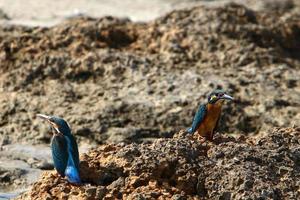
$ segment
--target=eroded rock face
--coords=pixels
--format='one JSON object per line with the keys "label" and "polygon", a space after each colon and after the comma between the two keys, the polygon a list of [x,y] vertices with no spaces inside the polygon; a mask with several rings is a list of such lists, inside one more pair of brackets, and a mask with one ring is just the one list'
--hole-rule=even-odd
{"label": "eroded rock face", "polygon": [[236,4],[230,4],[217,8],[198,7],[173,12],[150,23],[133,23],[128,20],[109,17],[99,19],[83,18],[74,19],[57,26],[48,28],[0,27],[0,33],[0,138],[5,144],[24,141],[31,143],[49,143],[50,137],[47,127],[34,118],[37,113],[53,114],[64,117],[71,125],[73,131],[79,140],[92,141],[98,143],[126,141],[125,142],[150,140],[157,137],[170,137],[176,132],[191,125],[193,116],[200,102],[205,102],[207,96],[213,89],[221,87],[236,98],[236,102],[225,105],[224,110],[225,114],[221,119],[220,130],[233,133],[254,133],[267,130],[271,127],[282,126],[299,125],[300,67],[299,63],[300,41],[299,35],[300,25],[299,8],[291,6],[286,10],[273,13],[269,11],[255,11]]}
{"label": "eroded rock face", "polygon": [[66,197],[73,199],[109,199],[113,198],[134,199],[188,199],[197,199],[201,198],[214,199],[243,199],[247,198],[254,199],[265,198],[278,199],[296,199],[300,197],[299,189],[300,177],[300,170],[299,166],[300,158],[300,128],[293,128],[281,129],[277,128],[270,132],[267,136],[255,139],[244,137],[233,138],[225,135],[217,134],[214,143],[206,142],[202,143],[188,136],[183,131],[176,134],[174,138],[156,139],[153,143],[143,144],[130,144],[104,145],[81,156],[81,176],[86,183],[81,186],[73,186],[55,172],[46,172],[39,181],[33,185],[33,188],[18,199],[62,199]]}

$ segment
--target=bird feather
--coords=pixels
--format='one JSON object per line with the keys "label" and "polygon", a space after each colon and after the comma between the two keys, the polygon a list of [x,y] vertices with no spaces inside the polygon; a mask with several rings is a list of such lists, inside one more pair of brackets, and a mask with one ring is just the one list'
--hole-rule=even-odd
{"label": "bird feather", "polygon": [[193,120],[192,127],[189,129],[188,130],[189,133],[194,133],[198,128],[201,123],[204,119],[207,112],[207,109],[205,104],[201,104],[198,109],[198,110],[195,115]]}
{"label": "bird feather", "polygon": [[64,136],[56,135],[54,136],[53,137],[51,143],[52,155],[55,169],[57,170],[60,175],[64,176],[65,174],[65,170],[67,166],[68,161],[67,142]]}

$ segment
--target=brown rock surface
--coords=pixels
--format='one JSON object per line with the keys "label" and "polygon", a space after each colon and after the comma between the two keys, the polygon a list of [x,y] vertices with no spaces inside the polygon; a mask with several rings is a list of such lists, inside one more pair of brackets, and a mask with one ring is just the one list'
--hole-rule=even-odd
{"label": "brown rock surface", "polygon": [[98,143],[142,140],[155,137],[169,137],[177,131],[191,125],[193,115],[199,103],[205,101],[206,95],[215,88],[222,87],[235,97],[236,102],[225,106],[226,115],[222,116],[220,130],[233,133],[256,133],[277,126],[299,125],[300,73],[299,66],[300,48],[300,19],[298,7],[292,7],[286,10],[273,12],[265,11],[256,12],[236,4],[230,4],[217,8],[198,7],[173,12],[150,23],[133,23],[128,20],[109,17],[99,19],[85,18],[77,18],[51,28],[0,27],[0,128],[0,142],[7,144],[14,142],[48,143],[50,138],[44,126],[34,119],[36,113],[54,114],[64,117],[72,126],[73,132],[81,140],[90,140]]}
{"label": "brown rock surface", "polygon": [[156,139],[153,143],[145,144],[128,144],[104,145],[81,156],[81,176],[86,183],[81,186],[73,186],[55,172],[47,172],[29,191],[18,199],[62,199],[66,198],[75,199],[191,199],[248,199],[296,199],[300,197],[300,170],[299,166],[300,158],[300,128],[277,128],[264,137],[256,139],[250,139],[246,137],[233,138],[218,134],[214,143],[201,143],[187,137],[184,132],[179,132],[174,138]]}
{"label": "brown rock surface", "polygon": [[[175,139],[156,140],[155,138],[172,138],[173,134],[190,126],[195,112],[200,102],[206,101],[206,95],[216,88],[222,88],[235,97],[235,102],[226,104],[219,128],[220,132],[249,135],[270,133],[272,128],[278,126],[283,127],[300,126],[300,42],[300,18],[299,3],[273,3],[269,0],[262,4],[270,9],[261,8],[255,11],[241,5],[231,4],[219,7],[198,7],[172,12],[150,23],[134,23],[126,19],[107,17],[96,19],[85,17],[71,19],[59,25],[50,28],[11,26],[0,26],[0,145],[1,155],[6,154],[5,147],[17,144],[49,144],[51,136],[47,127],[34,118],[37,113],[53,114],[65,118],[69,123],[80,144],[124,143],[151,141],[158,145]],[[94,177],[87,177],[94,185],[87,187],[89,193],[100,195],[106,194],[117,195],[111,190],[127,181],[116,177],[124,177],[122,164],[129,163],[121,157],[114,158],[111,162],[109,158],[104,163],[115,162],[117,167],[111,172],[100,162],[99,174],[101,182],[95,182]],[[124,197],[135,198],[139,190],[148,192],[156,198],[157,194],[151,188],[160,188],[159,195],[177,194],[174,198],[180,199],[181,191],[186,183],[195,184],[195,178],[192,173],[185,177],[175,175],[167,187],[156,181],[148,181],[134,192],[129,187],[128,193],[124,192]],[[14,183],[14,187],[27,186],[25,180],[28,173],[19,169],[5,167],[0,169],[1,189]],[[27,158],[11,152],[7,159],[21,160],[25,168],[35,168],[48,169],[52,167],[49,163]],[[217,187],[213,181],[223,179],[223,174],[216,175],[210,177],[212,186],[203,186],[200,178],[200,188],[209,188],[198,195],[210,196],[217,195],[208,193],[210,187]],[[145,181],[139,175],[130,176],[130,186]],[[63,181],[54,174],[48,174],[44,181]],[[183,189],[185,195],[195,196],[195,188]],[[189,141],[177,139],[187,148],[195,145]],[[223,182],[243,182],[235,179],[234,173]],[[124,149],[129,146],[111,145],[107,147]],[[261,186],[261,193],[271,194],[269,190]],[[206,162],[208,158],[199,156],[199,163]],[[88,166],[95,162],[91,157],[91,163],[83,161],[83,166]],[[219,194],[225,199],[230,195],[239,195],[226,193]],[[204,149],[198,143],[196,153]],[[131,144],[130,148],[135,146],[139,149],[143,145]],[[78,190],[83,188],[67,186],[71,189]],[[193,173],[200,173],[194,169],[187,167]],[[247,172],[236,170],[241,176]],[[274,179],[273,185],[281,180]],[[295,184],[289,180],[286,184]],[[102,155],[101,149],[96,152]],[[286,169],[281,169],[282,174]]]}

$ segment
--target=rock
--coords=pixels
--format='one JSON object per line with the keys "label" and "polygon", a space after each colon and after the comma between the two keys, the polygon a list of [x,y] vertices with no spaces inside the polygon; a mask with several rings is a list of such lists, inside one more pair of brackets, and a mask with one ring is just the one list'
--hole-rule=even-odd
{"label": "rock", "polygon": [[44,170],[52,170],[54,168],[53,163],[51,163],[44,161],[42,161],[36,164],[36,168]]}
{"label": "rock", "polygon": [[[38,179],[42,172],[42,170],[53,170],[54,168],[52,161],[51,155],[51,151],[48,145],[28,145],[15,143],[15,144],[4,145],[0,150],[1,163],[0,176],[0,191],[6,191],[5,195],[11,193],[11,195],[16,196],[21,192],[22,192]],[[79,151],[82,153],[86,152],[87,150],[91,148],[91,145],[84,144],[79,147]]]}
{"label": "rock", "polygon": [[30,27],[0,27],[0,61],[1,65],[0,82],[1,89],[0,98],[0,143],[6,144],[18,142],[37,143],[49,143],[51,137],[48,126],[35,119],[37,113],[55,114],[67,120],[78,140],[84,142],[93,141],[99,144],[107,143],[151,141],[153,138],[170,137],[179,130],[190,126],[195,112],[199,104],[206,101],[207,94],[216,88],[222,88],[235,97],[235,102],[226,104],[219,128],[221,132],[252,134],[267,130],[275,126],[291,126],[295,123],[299,126],[300,117],[297,113],[299,105],[299,34],[299,6],[287,2],[281,3],[276,0],[275,7],[280,7],[276,13],[263,10],[255,11],[243,6],[232,3],[217,7],[207,7],[201,6],[172,12],[149,23],[134,23],[129,20],[107,17],[96,19],[82,16],[68,20],[61,24],[50,28]]}
{"label": "rock", "polygon": [[31,169],[29,165],[23,161],[17,160],[9,160],[5,157],[1,157],[0,178],[0,187],[2,192],[12,192],[12,195],[15,196],[19,193],[24,191],[24,187],[31,184],[37,180],[40,174],[40,170],[35,169]]}
{"label": "rock", "polygon": [[[32,199],[49,197],[53,199],[65,197],[84,199],[95,199],[99,198],[108,199],[147,199],[151,198],[160,199],[242,199],[250,198],[295,199],[300,197],[297,181],[300,177],[300,167],[293,167],[298,164],[298,160],[292,160],[300,146],[298,140],[300,132],[293,128],[283,128],[274,130],[263,137],[255,139],[251,138],[239,138],[231,141],[229,136],[217,134],[218,142],[207,142],[201,143],[190,138],[172,138],[156,139],[152,144],[132,144],[122,145],[114,144],[101,146],[81,156],[81,176],[85,184],[74,187],[56,173],[46,173],[38,182],[34,184],[33,188],[18,199]],[[116,174],[115,178],[111,178],[97,183],[98,177],[103,177],[103,174]],[[219,152],[225,152],[223,157],[215,157]],[[282,165],[292,170],[282,171]],[[136,148],[140,154],[131,154]]]}
{"label": "rock", "polygon": [[96,187],[92,187],[85,190],[85,191],[87,198],[92,198],[96,196],[97,188]]}
{"label": "rock", "polygon": [[[47,27],[0,26],[0,157],[12,162],[19,161],[27,167],[22,176],[12,176],[8,183],[17,186],[28,186],[42,169],[52,169],[49,147],[44,151],[27,148],[31,145],[49,145],[52,134],[48,126],[35,118],[37,113],[53,114],[62,117],[68,121],[79,143],[99,145],[112,143],[116,145],[105,145],[103,151],[108,154],[117,149],[124,149],[117,154],[121,157],[126,157],[138,170],[134,175],[128,175],[121,166],[113,164],[109,166],[93,165],[98,174],[90,173],[90,163],[86,155],[82,162],[83,174],[87,180],[97,186],[96,195],[129,198],[171,198],[177,194],[187,196],[195,195],[216,198],[239,198],[243,192],[257,186],[249,177],[256,175],[238,168],[237,172],[242,178],[229,178],[225,181],[205,173],[198,173],[195,168],[208,166],[208,163],[190,166],[189,159],[194,160],[199,152],[195,149],[189,152],[191,158],[182,159],[180,164],[176,159],[177,155],[158,163],[156,159],[163,159],[154,153],[148,154],[141,150],[140,144],[133,144],[125,151],[129,144],[133,142],[146,145],[157,144],[162,152],[171,148],[156,138],[170,138],[169,142],[176,146],[187,138],[194,139],[181,130],[191,126],[193,116],[200,103],[206,102],[208,93],[217,88],[223,88],[234,97],[235,101],[224,105],[218,129],[220,133],[261,137],[275,127],[300,127],[300,118],[299,111],[300,81],[299,60],[300,44],[299,3],[295,1],[264,1],[252,0],[248,7],[233,3],[214,7],[201,6],[174,11],[153,21],[145,23],[136,23],[129,20],[112,17],[94,18],[83,16],[72,18],[59,25]],[[210,162],[229,168],[233,165],[250,168],[265,164],[264,158],[252,154],[240,156],[234,145],[239,141],[244,144],[248,138],[217,136],[214,143],[232,145],[235,155],[228,151],[213,151],[206,142],[202,147],[201,156],[210,156]],[[290,162],[299,163],[298,148],[290,150],[286,149],[268,159],[281,163],[288,154]],[[288,192],[272,187],[260,187],[260,194],[252,194],[253,198],[279,196],[283,193],[292,198]],[[161,176],[161,180],[152,180],[147,172],[140,175],[135,159],[140,156],[140,165],[149,164],[149,170],[158,169],[154,177]],[[229,188],[213,193],[211,188],[220,186],[215,184],[215,180],[229,182],[241,192],[237,194]],[[285,143],[283,133],[273,136],[271,143],[279,147]],[[64,191],[72,190],[74,199],[95,193],[87,193],[65,186]],[[115,187],[125,187],[131,182],[136,191],[132,195],[125,191],[119,191]],[[280,167],[279,172],[285,178],[289,176],[292,165]],[[7,172],[11,175],[10,170],[3,168],[3,180],[6,185]],[[183,173],[187,169],[176,169],[179,164],[196,173]],[[197,144],[190,145],[183,142],[182,147],[198,148]],[[249,150],[247,146],[238,146],[240,150]],[[252,10],[254,4],[264,9]],[[44,199],[52,199],[52,194],[46,194]],[[149,191],[138,196],[139,190]],[[264,137],[256,143],[266,143]],[[152,186],[161,188],[153,192]],[[223,178],[225,169],[219,173]],[[227,163],[228,155],[232,163]],[[273,167],[273,163],[268,163],[268,167]],[[31,178],[25,174],[34,174]],[[56,183],[62,180],[56,177]],[[170,176],[170,181],[164,181]]]}

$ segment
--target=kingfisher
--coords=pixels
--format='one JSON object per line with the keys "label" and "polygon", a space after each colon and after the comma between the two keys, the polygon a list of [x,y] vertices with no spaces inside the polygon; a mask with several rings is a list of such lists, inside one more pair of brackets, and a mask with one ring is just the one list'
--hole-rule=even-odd
{"label": "kingfisher", "polygon": [[234,97],[232,97],[227,94],[222,90],[216,90],[209,94],[208,98],[208,102],[199,106],[198,110],[195,115],[193,120],[192,127],[188,129],[187,130],[188,133],[193,134],[196,132],[201,136],[211,141],[213,140],[213,136],[219,121],[223,104],[225,100],[228,100],[232,101]]}
{"label": "kingfisher", "polygon": [[72,134],[69,126],[67,122],[63,119],[59,117],[52,116],[48,116],[43,114],[37,114],[37,117],[41,118],[47,121],[50,125],[52,130],[53,136],[51,140],[51,147],[52,155],[54,166],[57,171],[62,177],[66,176],[68,181],[73,184],[80,184],[81,182],[79,171],[79,157],[78,146],[75,138]]}

